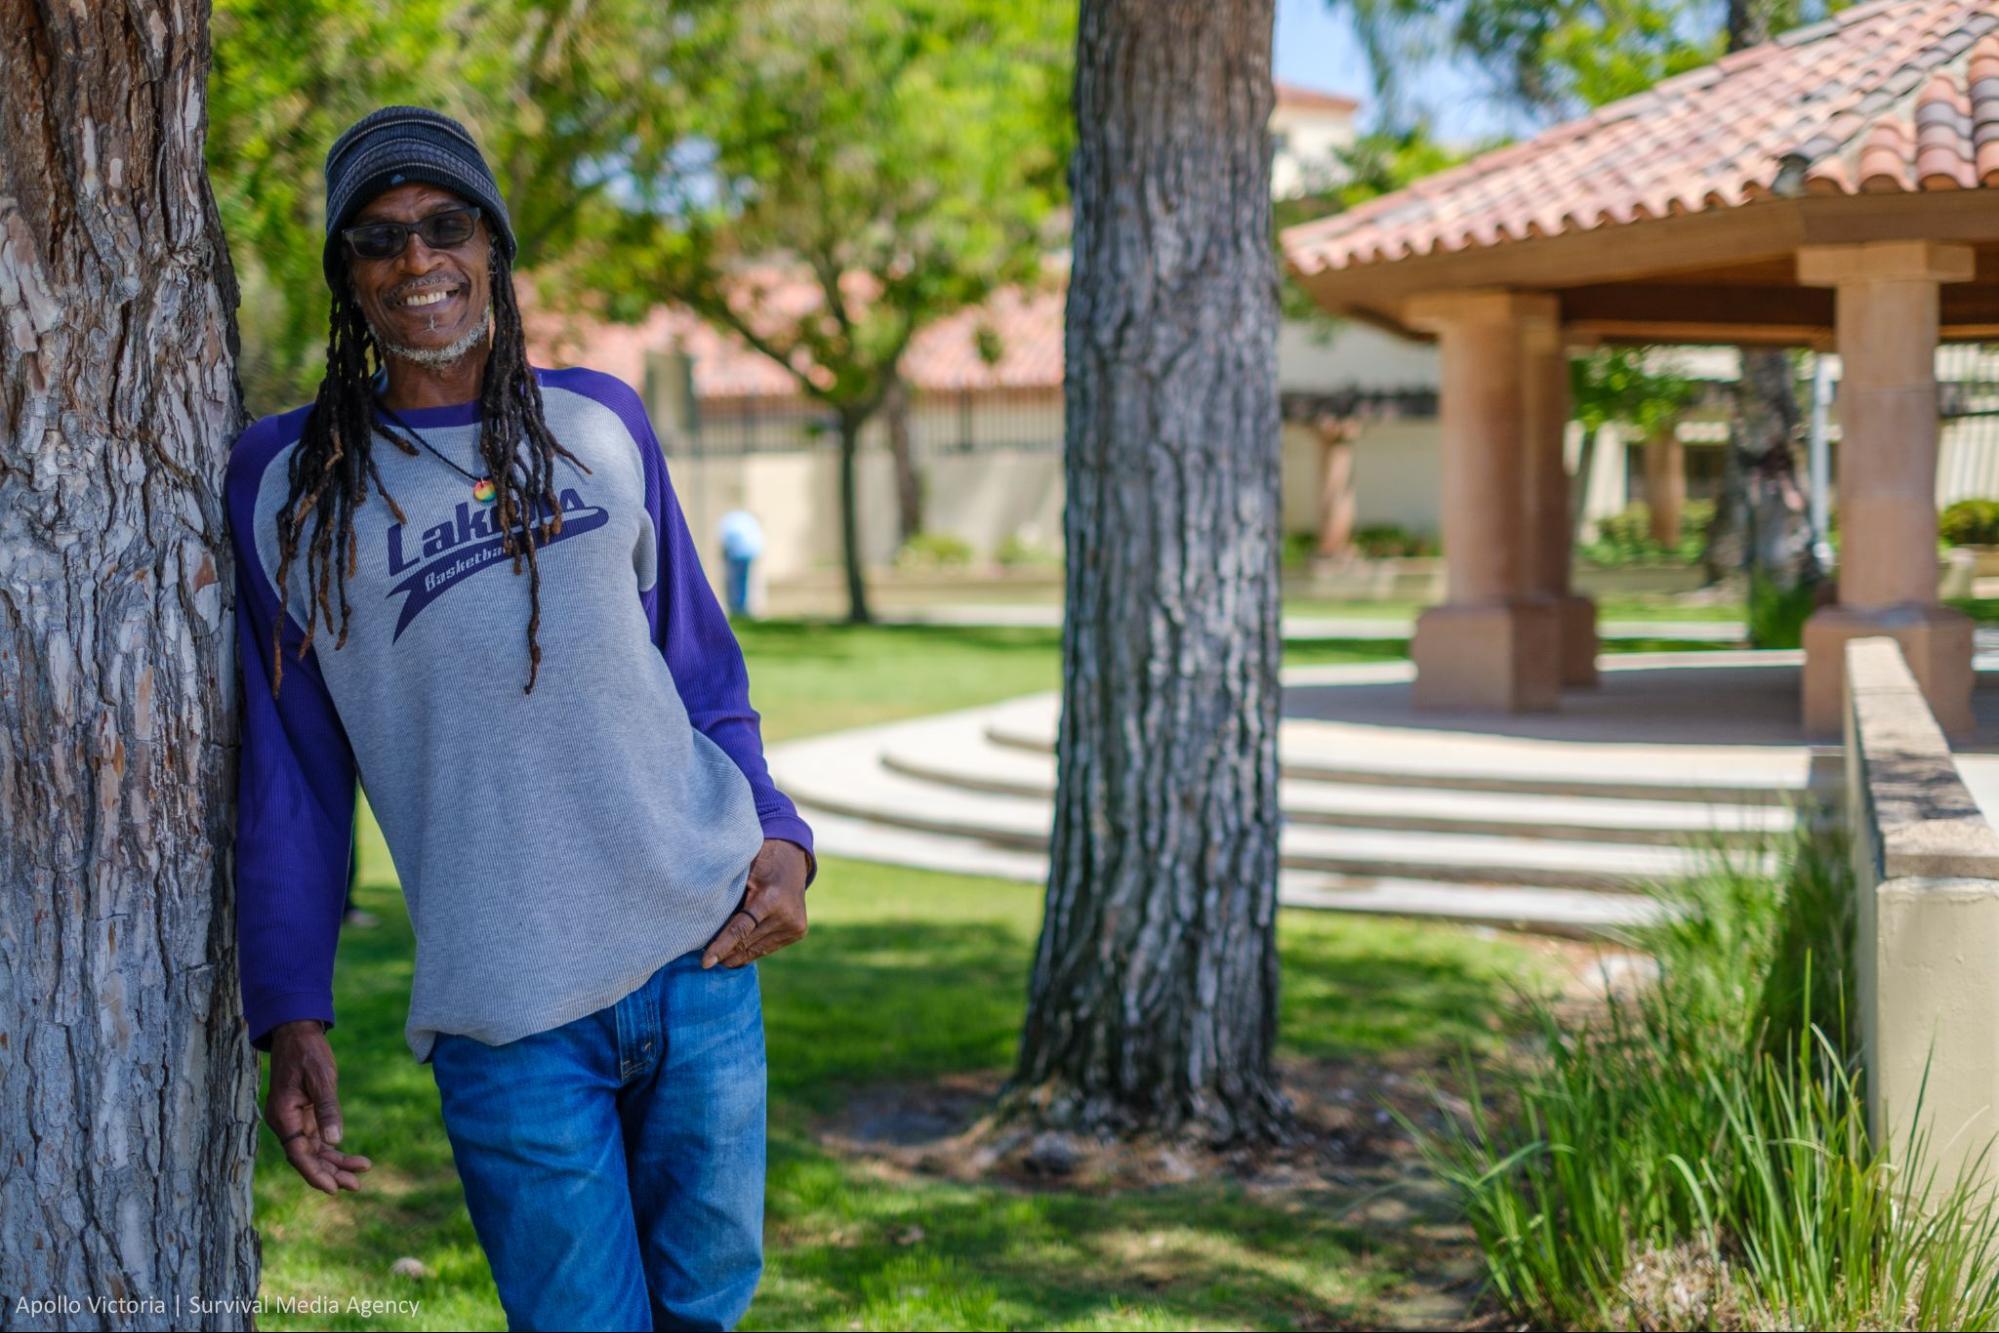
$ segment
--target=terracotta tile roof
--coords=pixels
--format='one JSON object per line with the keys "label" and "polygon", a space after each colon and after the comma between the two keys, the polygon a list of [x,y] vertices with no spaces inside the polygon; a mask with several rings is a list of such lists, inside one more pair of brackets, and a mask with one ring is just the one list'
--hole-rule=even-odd
{"label": "terracotta tile roof", "polygon": [[1303,274],[1737,206],[1760,199],[1794,194],[1965,189],[1999,186],[1999,5],[1989,0],[1876,0],[1684,74],[1519,143],[1491,152],[1343,213],[1286,229],[1282,238],[1288,264]]}
{"label": "terracotta tile roof", "polygon": [[1360,103],[1354,98],[1279,80],[1273,80],[1276,105],[1280,107],[1294,107],[1302,110],[1353,111],[1358,109]]}
{"label": "terracotta tile roof", "polygon": [[[581,318],[544,315],[529,309],[523,294],[523,320],[533,360],[544,365],[581,364],[613,374],[635,385],[643,382],[646,351],[680,346],[692,359],[696,394],[701,401],[799,397],[797,378],[735,335],[711,326],[683,308],[661,304],[639,325],[621,325]],[[917,391],[1059,389],[1062,381],[1063,293],[1058,270],[1050,286],[1034,291],[1002,290],[983,306],[958,313],[917,333],[903,359],[904,375]],[[817,306],[819,294],[808,281],[766,275],[765,308],[790,319]],[[980,353],[982,345],[999,351],[998,359],[989,365]]]}

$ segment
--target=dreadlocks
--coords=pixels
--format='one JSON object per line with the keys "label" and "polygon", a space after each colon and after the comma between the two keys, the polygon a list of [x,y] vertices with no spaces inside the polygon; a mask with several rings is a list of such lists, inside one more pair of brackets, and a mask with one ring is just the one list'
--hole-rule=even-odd
{"label": "dreadlocks", "polygon": [[[335,650],[345,645],[351,615],[346,580],[356,572],[359,549],[352,517],[373,483],[399,523],[406,517],[383,483],[371,446],[378,428],[372,381],[384,358],[350,287],[343,286],[333,297],[326,372],[289,463],[289,491],[276,519],[280,554],[277,581],[282,599],[309,513],[316,519],[306,546],[309,612],[296,655],[301,661],[320,625],[332,627],[336,598],[340,624]],[[545,423],[542,396],[530,367],[509,262],[501,245],[491,247],[491,345],[482,375],[479,452],[496,487],[495,524],[517,576],[525,562],[530,578],[530,613],[527,626],[530,670],[524,693],[532,692],[541,659],[538,548],[562,530],[561,508],[553,489],[557,455],[590,470],[555,439]],[[272,639],[274,697],[282,680],[281,630],[286,617],[278,616]],[[416,443],[383,429],[383,435],[409,456],[420,452]],[[525,461],[518,446],[524,435],[527,441]]]}

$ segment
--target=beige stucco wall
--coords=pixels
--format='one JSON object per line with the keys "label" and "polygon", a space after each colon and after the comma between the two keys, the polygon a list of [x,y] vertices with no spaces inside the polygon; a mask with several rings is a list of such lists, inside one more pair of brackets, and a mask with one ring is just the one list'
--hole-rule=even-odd
{"label": "beige stucco wall", "polygon": [[1282,526],[1285,533],[1317,531],[1319,489],[1322,483],[1321,462],[1321,446],[1314,430],[1300,423],[1287,421],[1283,426],[1281,440],[1281,500]]}
{"label": "beige stucco wall", "polygon": [[[668,471],[713,582],[720,561],[717,530],[722,515],[738,505],[754,513],[763,528],[766,545],[760,562],[766,579],[783,579],[839,559],[838,456],[834,449],[738,455],[669,458]],[[857,473],[864,558],[874,564],[892,557],[894,541],[893,477],[888,458],[877,451],[862,454]]]}
{"label": "beige stucco wall", "polygon": [[[1053,553],[1062,545],[1062,452],[1047,445],[1062,438],[1059,399],[1010,403],[1003,413],[976,414],[971,427],[978,449],[964,453],[951,446],[963,436],[963,425],[950,402],[919,406],[910,416],[922,474],[927,480],[926,527],[967,540],[978,560],[990,559],[1011,535]],[[755,513],[765,530],[764,576],[779,581],[839,562],[838,449],[828,443],[800,449],[692,454],[676,446],[669,454],[669,472],[707,563],[719,566],[714,534],[722,514],[739,505]],[[1377,422],[1364,428],[1354,444],[1357,521],[1360,525],[1393,524],[1433,537],[1438,533],[1440,438],[1435,419]],[[888,563],[896,555],[894,472],[878,422],[864,432],[858,475],[864,560],[871,564]],[[1320,444],[1309,427],[1287,422],[1281,437],[1282,520],[1285,532],[1316,532],[1321,478]],[[712,414],[704,422],[704,439],[731,442],[728,421]]]}
{"label": "beige stucco wall", "polygon": [[1928,1137],[1925,1167],[1935,1166],[1940,1184],[1958,1178],[1999,1132],[1999,928],[1999,840],[1961,779],[1944,737],[1893,639],[1867,637],[1846,644],[1845,812],[1853,844],[1856,902],[1856,991],[1871,1129],[1893,1154],[1905,1155],[1913,1130]]}
{"label": "beige stucco wall", "polygon": [[1320,322],[1286,320],[1280,323],[1277,348],[1280,389],[1323,393],[1357,385],[1380,390],[1436,387],[1440,381],[1440,365],[1435,344],[1402,338],[1352,320]]}
{"label": "beige stucco wall", "polygon": [[[756,515],[765,532],[766,546],[762,564],[766,579],[781,580],[840,561],[838,450],[829,449],[702,457],[670,456],[667,467],[714,583],[718,581],[717,525],[727,510],[741,505]],[[926,527],[966,539],[979,559],[991,558],[1010,534],[1052,550],[1060,547],[1062,478],[1059,452],[996,449],[977,453],[936,455],[921,464],[928,481]],[[868,564],[884,564],[894,559],[897,539],[893,467],[885,450],[864,448],[856,464],[863,557]]]}
{"label": "beige stucco wall", "polygon": [[1354,475],[1357,526],[1395,524],[1411,532],[1435,538],[1439,534],[1441,497],[1441,431],[1435,418],[1374,423],[1364,428],[1354,443]]}

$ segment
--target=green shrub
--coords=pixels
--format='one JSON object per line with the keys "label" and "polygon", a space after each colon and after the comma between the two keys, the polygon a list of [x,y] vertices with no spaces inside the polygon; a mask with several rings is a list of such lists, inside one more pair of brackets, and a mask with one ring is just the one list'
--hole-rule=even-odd
{"label": "green shrub", "polygon": [[1001,566],[1011,569],[1058,566],[1063,562],[1060,551],[1031,542],[1016,533],[1003,539],[996,551],[995,558]]}
{"label": "green shrub", "polygon": [[1949,504],[1939,515],[1939,532],[1941,541],[1950,546],[1999,544],[1999,500],[1983,499],[1966,499]]}
{"label": "green shrub", "polygon": [[1433,541],[1424,535],[1411,532],[1397,524],[1374,524],[1358,527],[1353,536],[1353,546],[1363,557],[1379,559],[1383,558],[1424,557],[1435,555],[1438,551]]}
{"label": "green shrub", "polygon": [[1677,540],[1670,546],[1655,541],[1651,535],[1649,507],[1643,503],[1633,503],[1617,514],[1598,520],[1594,538],[1580,547],[1578,554],[1592,564],[1609,567],[1639,564],[1691,564],[1700,560],[1705,549],[1707,531],[1716,510],[1713,501],[1691,499],[1682,506]]}
{"label": "green shrub", "polygon": [[899,568],[914,569],[932,569],[961,568],[970,564],[973,552],[969,543],[953,534],[937,532],[917,532],[906,539],[896,557],[895,563]]}
{"label": "green shrub", "polygon": [[1299,567],[1310,561],[1317,551],[1318,534],[1312,531],[1301,530],[1285,533],[1281,560],[1286,567]]}
{"label": "green shrub", "polygon": [[1817,605],[1817,584],[1807,580],[1787,589],[1759,571],[1752,571],[1749,581],[1746,614],[1749,642],[1753,647],[1763,649],[1792,649],[1802,646],[1802,631],[1805,623]]}
{"label": "green shrub", "polygon": [[1546,1057],[1493,1080],[1472,1077],[1468,1112],[1436,1131],[1409,1125],[1430,1164],[1457,1191],[1482,1248],[1490,1290],[1526,1326],[1585,1328],[1989,1328],[1999,1322],[1999,1217],[1969,1183],[1943,1188],[1926,1165],[1928,1146],[1920,1137],[1883,1151],[1870,1141],[1851,1025],[1852,889],[1841,839],[1804,830],[1783,846],[1776,874],[1717,848],[1701,876],[1657,891],[1674,915],[1634,939],[1657,959],[1658,980],[1623,998],[1613,991],[1605,1018],[1589,1025],[1564,1020],[1551,1001],[1533,1004]]}

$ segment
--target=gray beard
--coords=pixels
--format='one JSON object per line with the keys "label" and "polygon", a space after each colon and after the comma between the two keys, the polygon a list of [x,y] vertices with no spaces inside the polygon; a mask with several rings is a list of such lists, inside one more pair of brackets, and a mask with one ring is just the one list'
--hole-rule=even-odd
{"label": "gray beard", "polygon": [[482,318],[480,324],[449,344],[435,347],[411,347],[394,342],[369,320],[368,327],[373,338],[384,357],[392,357],[431,368],[445,368],[457,363],[489,336],[491,318]]}

